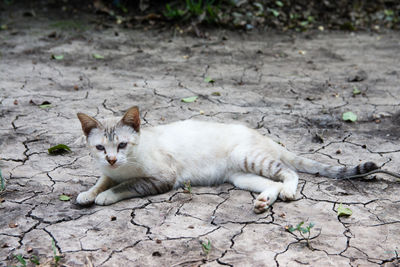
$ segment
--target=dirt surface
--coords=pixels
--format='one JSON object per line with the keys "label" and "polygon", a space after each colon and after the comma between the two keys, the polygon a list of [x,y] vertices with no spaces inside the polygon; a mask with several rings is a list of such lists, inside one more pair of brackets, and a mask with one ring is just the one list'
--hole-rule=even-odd
{"label": "dirt surface", "polygon": [[[292,151],[323,162],[349,166],[364,161],[374,161],[385,169],[399,173],[400,149],[400,86],[400,35],[397,31],[383,34],[318,32],[301,35],[262,33],[243,34],[220,31],[210,32],[209,40],[175,35],[170,31],[126,30],[114,27],[100,30],[89,20],[82,19],[79,31],[64,26],[69,22],[24,16],[22,11],[1,16],[10,28],[0,32],[0,166],[8,188],[0,197],[0,266],[20,264],[13,255],[23,255],[27,260],[36,254],[41,263],[54,261],[52,240],[64,266],[291,266],[366,266],[398,264],[400,214],[399,209],[400,184],[395,178],[380,174],[370,180],[341,181],[301,174],[296,201],[287,202],[277,201],[269,211],[258,215],[253,213],[252,202],[256,195],[227,184],[215,187],[193,187],[191,195],[182,189],[157,196],[127,200],[107,207],[95,206],[83,208],[74,203],[77,194],[88,189],[100,174],[93,166],[87,149],[74,141],[82,135],[76,112],[85,112],[99,119],[121,114],[132,105],[139,105],[144,127],[192,118],[222,122],[241,122],[276,140]],[[315,224],[311,232],[310,249],[297,232],[291,233],[284,228],[302,221]],[[54,156],[48,155],[47,148],[61,143],[71,146],[72,153]],[[351,111],[359,115],[356,123],[347,123],[342,120],[342,112]],[[337,217],[337,211],[340,203],[354,212],[350,217]],[[182,103],[181,98],[199,96],[195,103]],[[212,246],[207,255],[201,244],[209,241]],[[68,202],[58,199],[61,194],[72,197]],[[105,59],[94,59],[93,52],[102,55]],[[51,59],[52,55],[62,55],[62,60]],[[215,83],[205,82],[205,77],[211,77]],[[352,94],[356,88],[361,94]]]}

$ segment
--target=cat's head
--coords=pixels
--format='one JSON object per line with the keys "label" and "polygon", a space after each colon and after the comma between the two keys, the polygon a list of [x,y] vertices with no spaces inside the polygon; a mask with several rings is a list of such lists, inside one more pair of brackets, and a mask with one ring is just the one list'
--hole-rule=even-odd
{"label": "cat's head", "polygon": [[82,129],[87,139],[87,143],[94,157],[101,167],[108,167],[114,169],[119,167],[128,161],[128,158],[133,148],[138,144],[140,135],[140,120],[138,107],[135,106],[130,108],[120,120],[115,118],[106,120],[102,123],[95,119],[83,113],[78,113],[77,115],[81,123]]}

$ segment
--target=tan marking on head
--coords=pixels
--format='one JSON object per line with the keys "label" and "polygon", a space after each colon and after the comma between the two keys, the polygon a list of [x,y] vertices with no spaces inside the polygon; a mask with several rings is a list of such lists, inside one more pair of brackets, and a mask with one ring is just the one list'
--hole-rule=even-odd
{"label": "tan marking on head", "polygon": [[99,122],[95,119],[85,114],[81,113],[77,113],[78,119],[80,120],[83,132],[84,132],[85,136],[88,136],[93,128],[100,128],[102,127],[100,122]]}
{"label": "tan marking on head", "polygon": [[130,108],[129,108],[123,117],[120,122],[123,126],[124,125],[132,127],[136,132],[139,132],[140,128],[140,121],[139,110],[137,106],[135,106]]}

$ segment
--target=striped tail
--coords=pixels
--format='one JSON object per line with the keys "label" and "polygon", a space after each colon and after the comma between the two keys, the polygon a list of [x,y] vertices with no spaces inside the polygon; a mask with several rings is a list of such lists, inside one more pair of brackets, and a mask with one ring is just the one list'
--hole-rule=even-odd
{"label": "striped tail", "polygon": [[281,161],[288,165],[293,167],[296,170],[300,172],[312,174],[318,174],[326,177],[338,179],[344,178],[355,175],[367,173],[371,171],[380,168],[373,162],[368,162],[362,163],[356,166],[349,167],[343,166],[333,166],[325,164],[303,157],[297,155],[289,151],[285,151],[281,157]]}

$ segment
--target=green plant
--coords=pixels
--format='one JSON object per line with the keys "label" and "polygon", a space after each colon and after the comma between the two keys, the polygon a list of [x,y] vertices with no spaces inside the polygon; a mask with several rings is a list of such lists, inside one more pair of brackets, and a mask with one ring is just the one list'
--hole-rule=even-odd
{"label": "green plant", "polygon": [[179,2],[179,1],[173,4],[167,3],[165,6],[165,10],[163,13],[166,18],[173,20],[180,20],[185,21],[191,19],[197,19],[199,23],[205,21],[209,23],[218,23],[218,13],[219,9],[216,5],[214,0],[186,0],[183,5],[183,1]]}
{"label": "green plant", "polygon": [[54,256],[53,259],[54,257],[55,266],[58,266],[58,262],[60,261],[61,257],[60,255],[56,255],[58,254],[57,252],[57,248],[56,248],[54,239],[52,239],[52,247]]}
{"label": "green plant", "polygon": [[189,180],[185,182],[184,183],[184,192],[187,193],[191,194],[192,193],[192,189],[190,180]]}
{"label": "green plant", "polygon": [[26,267],[26,263],[27,265],[26,261],[21,254],[17,254],[19,255],[14,255],[14,256],[19,262],[20,263],[21,263],[23,267]]}
{"label": "green plant", "polygon": [[1,170],[0,168],[0,192],[4,191],[5,189],[5,181],[2,175]]}
{"label": "green plant", "polygon": [[182,18],[185,14],[186,13],[185,11],[178,8],[173,8],[170,4],[166,4],[165,9],[166,9],[163,13],[166,18],[174,20]]}
{"label": "green plant", "polygon": [[209,242],[202,242],[202,248],[205,254],[208,255],[212,248],[211,242],[208,238],[207,241]]}
{"label": "green plant", "polygon": [[32,255],[34,256],[31,256],[30,260],[33,264],[37,265],[41,265],[40,264],[39,258],[35,255]]}
{"label": "green plant", "polygon": [[311,237],[311,230],[314,226],[314,225],[311,221],[308,226],[303,227],[304,223],[304,220],[296,225],[296,227],[290,226],[286,229],[290,232],[294,234],[295,234],[296,230],[300,235],[307,243],[308,248],[313,249],[310,243],[310,240],[319,236],[320,233],[313,237]]}

